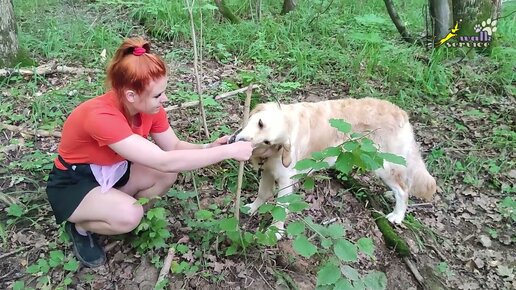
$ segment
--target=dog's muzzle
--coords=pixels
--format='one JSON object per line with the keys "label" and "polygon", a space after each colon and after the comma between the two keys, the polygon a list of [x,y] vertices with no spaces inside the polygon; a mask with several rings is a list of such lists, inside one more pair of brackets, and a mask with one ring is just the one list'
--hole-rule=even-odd
{"label": "dog's muzzle", "polygon": [[236,136],[242,131],[242,127],[241,129],[238,129],[234,134],[230,136],[227,142],[229,144],[236,142]]}

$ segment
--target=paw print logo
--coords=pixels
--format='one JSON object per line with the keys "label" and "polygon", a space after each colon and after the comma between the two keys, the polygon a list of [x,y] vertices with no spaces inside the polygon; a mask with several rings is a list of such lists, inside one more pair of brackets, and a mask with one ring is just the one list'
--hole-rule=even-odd
{"label": "paw print logo", "polygon": [[496,24],[497,26],[497,20],[494,20],[494,21],[490,18],[485,21],[481,21],[483,22],[480,24],[476,24],[474,27],[475,32],[479,33],[480,32],[485,30],[490,37],[497,29]]}

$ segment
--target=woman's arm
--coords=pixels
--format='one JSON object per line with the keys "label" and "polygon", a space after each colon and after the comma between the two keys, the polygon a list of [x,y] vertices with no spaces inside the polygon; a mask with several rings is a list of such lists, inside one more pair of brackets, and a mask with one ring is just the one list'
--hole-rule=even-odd
{"label": "woman's arm", "polygon": [[191,149],[166,151],[139,135],[134,134],[126,138],[109,146],[114,151],[128,160],[165,172],[178,172],[191,170],[200,168],[217,163],[226,159],[233,158],[242,161],[248,160],[252,152],[252,146],[250,142],[238,142],[226,145],[201,150]]}
{"label": "woman's arm", "polygon": [[177,150],[195,149],[199,149],[215,147],[221,145],[226,144],[228,136],[224,136],[209,144],[195,144],[179,140],[172,128],[168,128],[165,132],[159,133],[151,133],[152,138],[160,148],[166,151]]}

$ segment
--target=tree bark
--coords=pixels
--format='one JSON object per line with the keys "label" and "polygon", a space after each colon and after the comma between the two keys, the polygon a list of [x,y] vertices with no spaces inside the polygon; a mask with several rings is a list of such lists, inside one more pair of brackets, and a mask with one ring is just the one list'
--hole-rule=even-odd
{"label": "tree bark", "polygon": [[282,12],[281,10],[281,15],[284,15],[294,10],[296,5],[295,1],[293,0],[284,0],[283,5]]}
{"label": "tree bark", "polygon": [[218,8],[220,13],[231,22],[231,23],[236,24],[241,22],[240,18],[239,18],[235,15],[233,13],[227,6],[224,0],[214,0],[215,3]]}
{"label": "tree bark", "polygon": [[395,25],[398,31],[404,40],[412,44],[414,40],[412,38],[408,32],[405,26],[402,22],[399,16],[394,7],[392,0],[384,0],[388,13],[391,19]]}
{"label": "tree bark", "polygon": [[13,8],[11,0],[0,0],[0,67],[5,66],[10,66],[14,61],[18,53],[19,48],[17,39],[16,34],[16,28]]}
{"label": "tree bark", "polygon": [[429,0],[429,7],[431,19],[433,42],[435,44],[440,40],[444,38],[450,31],[453,25],[452,0]]}
{"label": "tree bark", "polygon": [[501,0],[453,0],[453,16],[454,22],[459,22],[459,27],[458,36],[465,36],[478,35],[478,33],[475,29],[475,25],[479,25],[480,28],[484,28],[483,21],[489,29],[493,30],[493,26],[491,26],[486,23],[489,18],[491,19],[491,23],[499,17],[501,5]]}

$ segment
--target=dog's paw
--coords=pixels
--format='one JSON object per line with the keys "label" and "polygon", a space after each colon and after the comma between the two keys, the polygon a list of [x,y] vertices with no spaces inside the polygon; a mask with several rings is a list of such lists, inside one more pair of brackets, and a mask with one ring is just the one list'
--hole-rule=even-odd
{"label": "dog's paw", "polygon": [[404,219],[404,215],[402,214],[397,214],[393,212],[389,214],[386,217],[391,223],[396,224],[401,224]]}
{"label": "dog's paw", "polygon": [[244,205],[244,207],[248,208],[247,213],[248,215],[252,215],[257,211],[258,207],[259,206],[257,206],[252,203]]}

